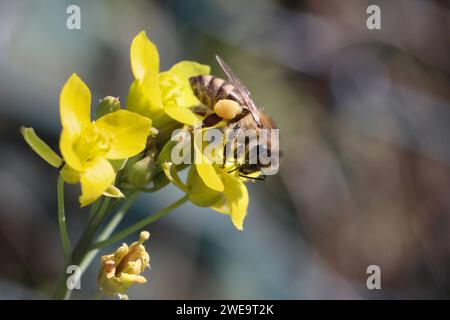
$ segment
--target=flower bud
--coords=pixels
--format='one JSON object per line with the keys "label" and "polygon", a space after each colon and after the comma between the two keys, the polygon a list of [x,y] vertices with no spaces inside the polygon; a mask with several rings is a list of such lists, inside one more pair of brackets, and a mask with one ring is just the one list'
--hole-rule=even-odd
{"label": "flower bud", "polygon": [[95,118],[98,119],[107,114],[112,113],[121,109],[121,107],[119,99],[111,96],[106,96],[108,97],[103,98],[100,102],[96,109],[95,114]]}
{"label": "flower bud", "polygon": [[149,183],[152,179],[154,174],[154,170],[156,166],[156,162],[153,157],[147,156],[142,159],[137,161],[128,168],[127,177],[128,181],[133,185],[137,187],[143,187]]}

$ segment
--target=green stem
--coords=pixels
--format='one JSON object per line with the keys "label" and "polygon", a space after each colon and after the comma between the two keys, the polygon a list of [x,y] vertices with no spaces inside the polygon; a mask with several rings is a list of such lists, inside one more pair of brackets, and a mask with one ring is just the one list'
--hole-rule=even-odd
{"label": "green stem", "polygon": [[71,247],[67,229],[66,222],[64,203],[64,181],[61,175],[58,177],[57,188],[58,210],[58,220],[61,239],[65,258],[66,262],[70,258],[71,252]]}
{"label": "green stem", "polygon": [[111,202],[111,198],[105,197],[104,198],[96,213],[94,213],[83,233],[72,254],[71,260],[73,264],[78,264],[83,259],[87,249],[92,241],[98,228],[103,220],[107,212]]}
{"label": "green stem", "polygon": [[107,214],[109,210],[113,205],[111,202],[111,198],[107,197],[105,197],[103,202],[99,208],[97,213],[93,216],[92,223],[90,230],[93,234],[90,234],[90,238],[92,238],[100,225],[103,221]]}
{"label": "green stem", "polygon": [[90,207],[88,219],[88,221],[91,221],[96,214],[101,204],[103,199],[101,198],[99,198],[93,203],[92,204]]}
{"label": "green stem", "polygon": [[165,208],[152,215],[119,232],[107,239],[98,241],[91,246],[92,249],[101,248],[117,242],[139,230],[143,228],[149,224],[161,218],[188,201],[188,196],[186,195],[181,198],[172,204]]}
{"label": "green stem", "polygon": [[97,239],[97,241],[102,241],[108,238],[112,233],[121,221],[130,208],[135,202],[136,201],[139,194],[137,193],[133,193],[128,196],[127,200],[123,205],[115,214],[111,220],[107,223],[105,227],[100,233]]}
{"label": "green stem", "polygon": [[[91,216],[86,227],[68,259],[66,259],[65,267],[66,268],[70,265],[80,265],[81,261],[85,258],[87,249],[91,242],[95,234],[96,228],[99,224],[98,221],[102,219],[109,206],[110,200],[109,198],[98,199],[99,204],[95,206],[98,208],[92,208]],[[67,277],[70,275],[66,274],[66,269],[64,269],[63,273],[58,283],[54,296],[55,299],[70,299],[71,290],[69,292],[66,284]]]}
{"label": "green stem", "polygon": [[[89,246],[91,242],[96,230],[102,221],[109,207],[110,202],[110,198],[106,198],[97,205],[97,208],[92,209],[92,217],[73,251],[70,261],[67,262],[66,267],[71,264],[78,265],[80,268],[80,276],[83,274],[95,257],[99,250],[95,250],[89,251],[87,247]],[[115,215],[100,234],[99,239],[107,239],[114,230],[136,199],[137,194],[131,194],[126,200],[123,206],[117,211]],[[57,299],[69,299],[71,294],[66,285],[66,279],[68,275],[64,272],[58,284],[54,297]]]}
{"label": "green stem", "polygon": [[[138,195],[137,193],[134,194],[130,195],[126,202],[123,205],[115,214],[113,218],[109,221],[105,228],[101,231],[96,241],[101,241],[107,239],[112,233],[136,200]],[[99,249],[94,249],[90,248],[85,254],[83,258],[80,263],[80,272],[82,275],[91,263],[99,251]]]}

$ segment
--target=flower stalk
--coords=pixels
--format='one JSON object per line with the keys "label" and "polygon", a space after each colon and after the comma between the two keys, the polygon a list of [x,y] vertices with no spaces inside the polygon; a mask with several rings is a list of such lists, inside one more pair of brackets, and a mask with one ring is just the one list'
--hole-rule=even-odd
{"label": "flower stalk", "polygon": [[95,242],[91,247],[92,249],[97,248],[101,248],[115,243],[119,241],[136,232],[145,227],[149,224],[154,222],[163,217],[177,208],[189,200],[188,196],[185,195],[167,207],[159,211],[154,214],[147,217],[127,228],[104,240]]}
{"label": "flower stalk", "polygon": [[58,177],[57,188],[58,210],[58,220],[61,240],[63,248],[64,254],[66,260],[70,258],[71,252],[71,248],[70,241],[67,229],[65,212],[64,199],[64,179],[60,176]]}

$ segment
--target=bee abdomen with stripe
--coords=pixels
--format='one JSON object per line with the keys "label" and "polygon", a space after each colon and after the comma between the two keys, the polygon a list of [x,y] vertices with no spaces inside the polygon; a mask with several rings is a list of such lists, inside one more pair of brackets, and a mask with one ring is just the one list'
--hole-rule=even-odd
{"label": "bee abdomen with stripe", "polygon": [[208,75],[201,75],[199,76],[194,76],[189,79],[191,86],[195,95],[201,102],[212,110],[215,104],[220,100],[224,99],[228,99],[236,101],[241,106],[245,106],[245,103],[242,98],[237,88],[231,84],[220,78],[214,76]]}

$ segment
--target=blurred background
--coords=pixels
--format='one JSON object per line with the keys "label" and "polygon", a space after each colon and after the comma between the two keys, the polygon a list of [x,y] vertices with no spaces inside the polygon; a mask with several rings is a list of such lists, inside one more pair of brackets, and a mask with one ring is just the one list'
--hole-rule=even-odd
{"label": "blurred background", "polygon": [[[132,76],[129,63],[129,47],[133,36],[143,29],[160,48],[162,71],[184,58],[212,65],[214,75],[223,75],[213,59],[218,53],[232,66],[253,93],[254,99],[274,120],[280,129],[283,157],[278,175],[249,186],[251,202],[244,232],[236,231],[227,216],[186,204],[150,227],[151,271],[145,271],[150,283],[131,288],[128,295],[134,299],[369,299],[450,298],[450,45],[450,7],[446,1],[412,0],[378,1],[374,0],[318,1],[272,0],[231,1],[225,0],[117,1],[0,0],[0,299],[49,299],[63,267],[63,254],[57,226],[56,171],[32,152],[22,139],[18,129],[22,125],[30,126],[57,151],[60,128],[58,105],[60,88],[72,72],[76,72],[90,86],[94,102],[107,95],[120,96],[124,104]],[[154,195],[143,195],[119,228],[124,227],[166,206],[182,194],[171,186]],[[76,241],[87,220],[87,210],[78,208],[78,186],[66,187],[67,218],[72,241]],[[77,299],[92,298],[96,292],[96,280],[99,264],[96,259],[81,280],[82,289],[72,296]],[[66,7],[75,3],[81,7],[81,30],[67,30]],[[368,30],[366,9],[372,3],[381,7],[381,30]],[[367,267],[373,263],[381,268],[381,290],[367,290]]]}

